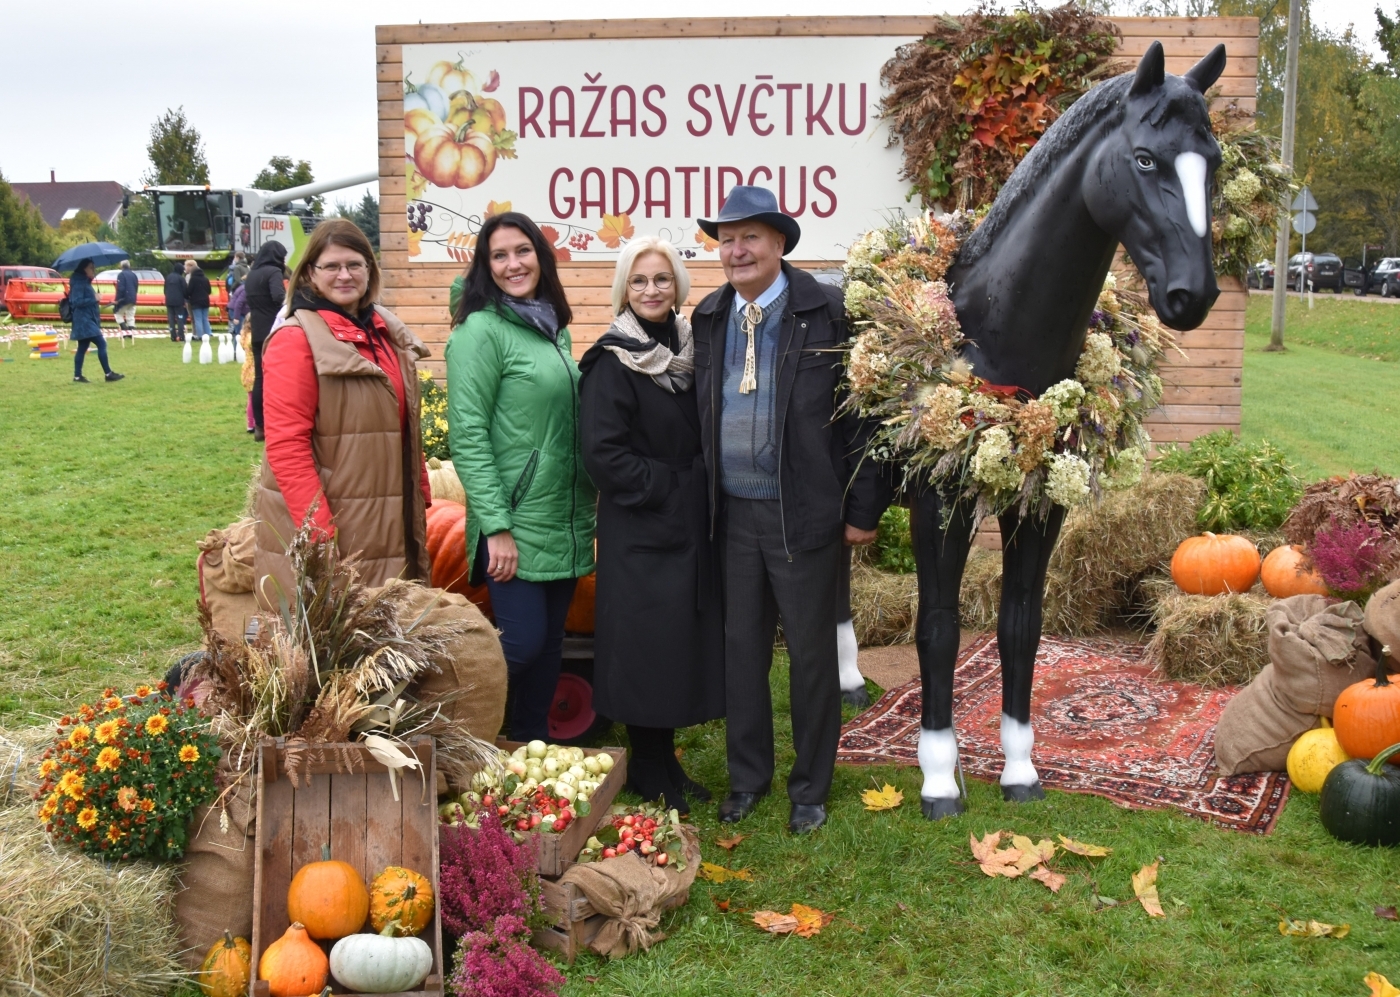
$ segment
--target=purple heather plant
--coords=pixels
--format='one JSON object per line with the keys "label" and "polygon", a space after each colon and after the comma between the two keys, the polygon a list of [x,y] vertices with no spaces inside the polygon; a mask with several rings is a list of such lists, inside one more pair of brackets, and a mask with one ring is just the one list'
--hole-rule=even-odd
{"label": "purple heather plant", "polygon": [[513,915],[502,915],[492,920],[488,931],[472,931],[461,938],[451,987],[458,997],[552,997],[566,981],[562,974],[528,944],[530,933],[523,918]]}
{"label": "purple heather plant", "polygon": [[479,829],[443,826],[440,830],[439,892],[443,924],[452,935],[462,937],[469,933],[490,931],[495,920],[502,915],[518,916],[527,925],[542,926],[535,855],[532,846],[516,843],[493,812],[482,810]]}
{"label": "purple heather plant", "polygon": [[1341,522],[1334,515],[1326,526],[1316,531],[1308,549],[1312,561],[1328,588],[1340,597],[1360,601],[1385,582],[1385,567],[1393,560],[1395,540],[1362,518],[1351,523]]}

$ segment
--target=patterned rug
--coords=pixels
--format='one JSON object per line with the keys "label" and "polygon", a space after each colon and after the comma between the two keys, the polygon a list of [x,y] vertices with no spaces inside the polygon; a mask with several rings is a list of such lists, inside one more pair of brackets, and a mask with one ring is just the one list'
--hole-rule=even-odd
{"label": "patterned rug", "polygon": [[[1068,639],[1045,636],[1040,643],[1032,696],[1032,719],[1036,740],[1032,758],[1045,787],[1101,795],[1124,807],[1174,807],[1223,827],[1265,835],[1273,829],[1288,795],[1288,779],[1279,772],[1223,777],[1216,774],[1212,739],[1218,719],[1236,689],[1157,681],[1144,658],[1144,646],[1108,639]],[[964,651],[954,677],[954,716],[966,776],[995,782],[1003,766],[1000,745],[1001,688],[1000,665],[995,636],[989,634]],[[921,710],[921,685],[917,682],[891,690],[842,730],[837,761],[849,764],[916,764]]]}

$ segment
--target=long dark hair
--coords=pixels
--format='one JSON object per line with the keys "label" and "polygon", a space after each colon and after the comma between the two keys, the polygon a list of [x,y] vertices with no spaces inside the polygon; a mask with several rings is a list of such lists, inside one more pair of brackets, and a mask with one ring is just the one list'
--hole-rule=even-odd
{"label": "long dark hair", "polygon": [[558,274],[553,247],[535,223],[525,214],[511,211],[488,218],[477,234],[476,248],[464,278],[464,293],[453,317],[453,325],[460,325],[473,313],[493,304],[500,304],[505,295],[493,278],[489,258],[490,241],[496,230],[503,226],[518,230],[531,241],[539,263],[539,278],[534,297],[553,304],[559,328],[567,328],[573,317]]}

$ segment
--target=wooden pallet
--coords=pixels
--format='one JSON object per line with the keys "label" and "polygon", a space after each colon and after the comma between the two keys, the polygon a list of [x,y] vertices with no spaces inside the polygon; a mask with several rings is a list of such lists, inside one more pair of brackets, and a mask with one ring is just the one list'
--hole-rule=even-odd
{"label": "wooden pallet", "polygon": [[[432,738],[418,737],[408,745],[423,767],[422,773],[399,769],[397,799],[391,788],[388,771],[360,743],[289,747],[282,739],[263,741],[259,748],[252,966],[256,968],[264,948],[282,935],[290,924],[286,907],[287,890],[294,872],[306,863],[320,860],[322,844],[330,843],[332,857],[356,867],[367,884],[388,865],[400,865],[429,877],[438,895],[438,852],[435,750]],[[427,937],[435,961],[420,989],[387,997],[442,997],[444,990],[440,910],[436,910]],[[251,981],[249,997],[269,997],[267,981]],[[332,980],[333,995],[355,994]]]}
{"label": "wooden pallet", "polygon": [[[573,883],[561,883],[558,878],[541,877],[541,907],[545,913],[555,919],[555,923],[548,927],[534,930],[531,942],[538,948],[557,953],[570,964],[583,952],[606,921],[606,916],[597,912],[583,893]],[[662,909],[671,909],[682,905],[688,901],[688,892],[669,898]]]}

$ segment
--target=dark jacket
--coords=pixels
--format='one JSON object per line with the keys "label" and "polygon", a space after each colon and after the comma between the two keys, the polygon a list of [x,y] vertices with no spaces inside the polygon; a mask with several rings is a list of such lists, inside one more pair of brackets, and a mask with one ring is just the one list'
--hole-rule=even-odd
{"label": "dark jacket", "polygon": [[129,269],[122,269],[117,277],[115,297],[113,307],[117,308],[130,304],[135,304],[137,300],[139,280],[135,272]]}
{"label": "dark jacket", "polygon": [[189,275],[186,285],[186,302],[191,309],[206,309],[210,308],[211,288],[210,281],[202,269],[197,266]]}
{"label": "dark jacket", "polygon": [[286,249],[282,243],[268,242],[261,247],[248,274],[243,283],[247,300],[252,343],[261,344],[268,334],[285,299],[284,268]]}
{"label": "dark jacket", "polygon": [[[845,524],[873,531],[891,498],[874,462],[862,458],[870,431],[854,413],[834,419],[835,408],[842,398],[842,352],[848,337],[842,292],[785,262],[781,265],[789,280],[789,300],[779,328],[777,391],[780,499],[785,543],[789,552],[817,548],[842,538]],[[693,313],[697,393],[704,457],[709,480],[712,535],[722,493],[716,466],[721,408],[721,385],[728,317],[734,305],[734,289],[728,283],[702,300]]]}
{"label": "dark jacket", "polygon": [[183,275],[179,270],[175,270],[166,276],[164,282],[164,296],[167,309],[176,309],[184,307],[186,300],[185,286]]}
{"label": "dark jacket", "polygon": [[75,272],[70,279],[68,296],[72,311],[72,329],[70,337],[74,341],[101,337],[99,300],[90,279],[80,272]]}
{"label": "dark jacket", "polygon": [[724,642],[722,603],[714,545],[709,535],[707,489],[695,389],[671,395],[647,376],[627,368],[615,355],[595,344],[581,359],[580,409],[584,464],[599,492],[597,519],[598,552],[594,644],[594,703],[599,712],[620,722],[657,727],[684,727],[722,717],[725,711]]}

